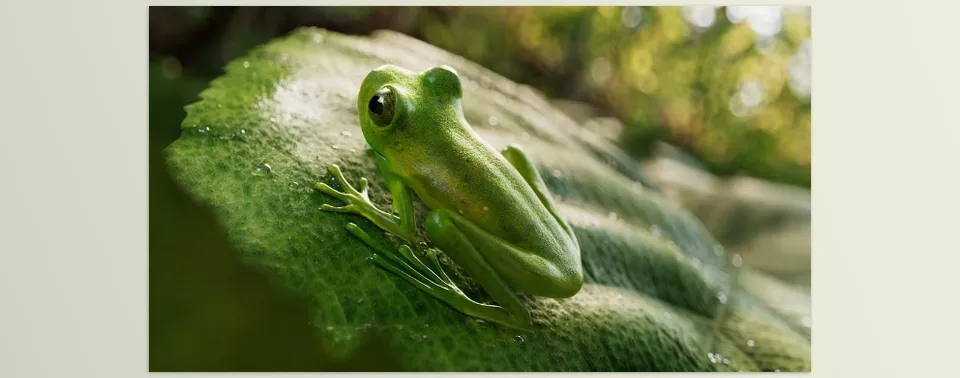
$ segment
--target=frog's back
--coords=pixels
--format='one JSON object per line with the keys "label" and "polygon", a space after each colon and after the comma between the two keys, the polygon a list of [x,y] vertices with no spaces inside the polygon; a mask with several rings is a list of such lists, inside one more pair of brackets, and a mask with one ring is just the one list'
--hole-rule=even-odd
{"label": "frog's back", "polygon": [[[568,247],[568,240],[564,229],[537,196],[517,170],[496,150],[484,142],[469,129],[462,133],[452,133],[446,137],[432,139],[432,143],[420,146],[415,162],[407,167],[406,175],[412,178],[410,185],[427,206],[432,209],[442,208],[455,212],[492,234],[521,247],[550,246],[561,252]],[[531,251],[537,253],[550,253],[547,251]]]}

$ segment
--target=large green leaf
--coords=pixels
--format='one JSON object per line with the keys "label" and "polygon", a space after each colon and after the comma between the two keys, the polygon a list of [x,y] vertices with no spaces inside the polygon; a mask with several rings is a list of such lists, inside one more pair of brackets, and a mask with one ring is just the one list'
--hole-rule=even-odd
{"label": "large green leaf", "polygon": [[[195,199],[210,206],[247,263],[263,269],[284,286],[308,298],[312,323],[322,333],[325,348],[348,351],[367,330],[390,335],[392,345],[409,369],[471,371],[619,371],[810,370],[809,330],[801,319],[809,314],[809,299],[799,313],[769,300],[792,290],[788,287],[771,295],[762,278],[748,281],[754,285],[741,285],[741,272],[693,215],[666,201],[648,186],[639,167],[601,136],[581,127],[528,87],[517,85],[469,61],[408,37],[386,32],[367,37],[346,36],[315,29],[304,29],[256,49],[230,65],[201,95],[202,100],[188,107],[182,136],[165,151],[176,180]],[[317,179],[336,185],[325,168],[338,163],[349,179],[371,178],[372,199],[385,209],[390,202],[356,122],[356,95],[361,80],[372,69],[387,62],[418,70],[445,63],[456,68],[463,79],[465,115],[481,136],[496,147],[518,142],[531,155],[580,239],[587,282],[582,291],[571,299],[526,298],[536,323],[528,330],[514,331],[464,316],[365,260],[370,250],[343,228],[351,220],[385,243],[395,243],[388,235],[356,216],[318,211],[321,204],[338,202],[310,189]],[[469,292],[480,296],[467,278],[460,277]]]}

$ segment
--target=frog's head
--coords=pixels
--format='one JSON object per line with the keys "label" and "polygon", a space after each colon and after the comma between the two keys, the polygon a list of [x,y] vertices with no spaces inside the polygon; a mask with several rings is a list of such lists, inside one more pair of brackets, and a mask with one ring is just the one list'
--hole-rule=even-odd
{"label": "frog's head", "polygon": [[447,127],[464,123],[460,100],[462,96],[461,80],[455,70],[447,65],[430,68],[418,73],[391,65],[383,65],[370,72],[363,81],[358,96],[358,115],[363,134],[371,148],[379,152],[407,145],[411,142],[437,131],[438,127]]}

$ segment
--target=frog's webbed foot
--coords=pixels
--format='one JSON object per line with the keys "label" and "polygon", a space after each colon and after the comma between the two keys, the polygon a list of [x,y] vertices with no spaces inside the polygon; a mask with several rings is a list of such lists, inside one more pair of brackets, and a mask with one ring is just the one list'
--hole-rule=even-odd
{"label": "frog's webbed foot", "polygon": [[366,178],[360,178],[359,190],[355,189],[345,178],[340,168],[336,165],[330,165],[327,170],[339,181],[340,185],[344,188],[343,192],[337,190],[324,183],[316,183],[315,188],[321,192],[343,201],[346,205],[337,207],[327,204],[321,205],[321,210],[336,212],[352,213],[366,216],[365,212],[375,209],[375,207],[369,198],[368,191],[368,182]]}
{"label": "frog's webbed foot", "polygon": [[450,278],[443,269],[437,255],[438,251],[431,248],[426,250],[427,257],[421,261],[408,245],[402,245],[395,251],[391,251],[376,241],[368,234],[362,230],[354,223],[349,223],[346,229],[376,251],[368,258],[382,268],[401,277],[430,294],[443,299],[447,299],[453,296],[467,297],[463,293]]}

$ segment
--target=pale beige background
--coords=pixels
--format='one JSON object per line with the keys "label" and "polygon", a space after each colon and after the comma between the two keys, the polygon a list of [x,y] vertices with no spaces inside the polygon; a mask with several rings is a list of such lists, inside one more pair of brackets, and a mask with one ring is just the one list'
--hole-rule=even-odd
{"label": "pale beige background", "polygon": [[[83,2],[4,2],[0,7],[0,164],[0,377],[137,377],[147,375],[147,24],[147,4],[125,0],[102,0]],[[818,0],[812,2],[815,43],[813,236],[814,376],[955,376],[960,318],[958,225],[960,182],[958,171],[960,135],[957,29],[960,6],[955,0],[917,1],[894,4],[865,1]],[[572,2],[510,1],[499,4],[576,4]],[[612,5],[638,5],[633,1],[607,1]],[[280,1],[270,5],[317,3]],[[433,1],[419,4],[471,4]],[[769,4],[756,0],[736,4]]]}

